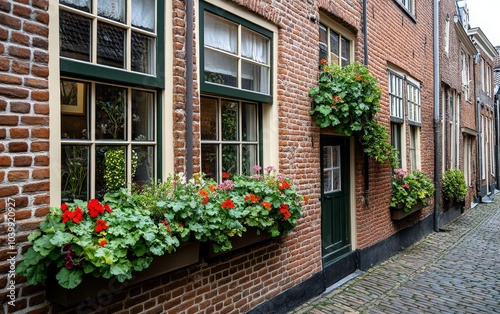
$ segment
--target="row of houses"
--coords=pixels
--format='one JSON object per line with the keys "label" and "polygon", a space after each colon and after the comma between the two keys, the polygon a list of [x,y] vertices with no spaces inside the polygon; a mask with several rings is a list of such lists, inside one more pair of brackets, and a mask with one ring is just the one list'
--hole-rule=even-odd
{"label": "row of houses", "polygon": [[[489,202],[499,187],[499,104],[494,95],[500,71],[498,51],[479,28],[469,26],[466,0],[378,0],[374,1],[328,0],[289,1],[243,0],[109,0],[1,1],[0,5],[0,153],[0,202],[2,233],[0,256],[0,299],[5,300],[3,310],[9,313],[101,312],[105,313],[284,313],[358,269],[367,270],[481,202]],[[221,182],[228,173],[250,173],[252,165],[273,166],[290,179],[300,193],[311,197],[296,228],[284,238],[264,241],[220,255],[201,257],[192,265],[127,286],[111,284],[102,289],[91,286],[91,298],[62,304],[50,296],[50,285],[31,286],[20,276],[9,273],[11,256],[19,263],[30,244],[27,238],[49,212],[49,207],[71,199],[101,198],[106,191],[104,154],[118,146],[127,165],[125,181],[142,183],[165,179],[171,173],[185,173],[189,177],[200,171]],[[389,164],[375,162],[364,153],[357,136],[345,136],[330,128],[319,128],[310,113],[312,103],[308,91],[318,83],[318,65],[321,59],[344,66],[354,62],[366,65],[383,91],[376,120],[388,129],[392,145],[400,151],[399,168],[422,171],[435,183],[436,195],[423,209],[399,220],[391,219],[390,201],[393,170]],[[464,207],[442,198],[441,182],[446,169],[461,169],[468,188]],[[133,151],[140,151],[144,162],[132,172]],[[109,111],[109,103],[121,103],[125,111]],[[9,212],[15,212],[15,228],[8,222]],[[7,240],[7,235],[14,233],[16,241]],[[230,126],[225,118],[238,122]]]}

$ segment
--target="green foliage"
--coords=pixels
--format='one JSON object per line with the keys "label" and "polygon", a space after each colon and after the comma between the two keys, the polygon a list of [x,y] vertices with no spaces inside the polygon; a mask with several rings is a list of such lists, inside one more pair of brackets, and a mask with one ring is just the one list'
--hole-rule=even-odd
{"label": "green foliage", "polygon": [[465,182],[464,175],[462,171],[458,169],[449,169],[444,173],[443,184],[443,194],[446,199],[450,199],[458,201],[463,201],[465,196],[467,192],[467,187]]}
{"label": "green foliage", "polygon": [[46,220],[40,224],[40,232],[33,233],[28,239],[34,244],[29,248],[22,261],[16,270],[19,274],[26,277],[29,283],[36,284],[46,279],[49,267],[55,267],[57,271],[56,278],[61,286],[70,289],[81,283],[83,274],[88,273],[96,277],[109,278],[114,275],[119,281],[130,279],[134,270],[141,270],[149,266],[153,256],[172,252],[179,245],[179,241],[176,237],[169,233],[164,225],[156,222],[150,217],[149,212],[141,209],[124,189],[113,193],[107,193],[102,204],[95,200],[87,202],[76,200],[75,203],[65,204],[59,208],[52,207]]}
{"label": "green foliage", "polygon": [[286,234],[293,229],[302,215],[301,208],[302,198],[288,180],[268,166],[261,176],[259,166],[255,166],[256,176],[236,176],[219,184],[199,174],[188,182],[182,175],[170,176],[166,181],[139,188],[131,193],[125,189],[106,193],[102,203],[95,199],[86,202],[78,200],[73,203],[63,204],[60,208],[52,207],[45,220],[40,225],[40,230],[31,234],[28,239],[33,243],[16,269],[19,274],[26,277],[29,283],[36,284],[46,279],[50,269],[57,270],[56,278],[61,286],[70,289],[80,285],[84,274],[107,278],[114,276],[121,282],[132,277],[132,271],[140,271],[148,267],[154,257],[172,252],[184,241],[194,238],[201,241],[210,241],[216,253],[232,249],[231,238],[241,236],[250,226],[268,232],[275,237]]}
{"label": "green foliage", "polygon": [[434,191],[434,186],[429,178],[422,172],[418,171],[414,171],[410,173],[402,169],[395,169],[392,182],[392,194],[390,206],[395,207],[402,203],[405,211],[409,212],[416,203],[420,201],[425,205],[427,205],[427,199],[433,195]]}
{"label": "green foliage", "polygon": [[309,113],[315,116],[317,125],[323,128],[331,126],[334,130],[347,136],[358,135],[366,153],[378,162],[383,163],[387,161],[394,167],[397,163],[398,158],[397,151],[390,145],[388,131],[374,119],[380,107],[379,102],[381,95],[381,90],[375,77],[371,75],[365,66],[355,63],[342,67],[335,64],[327,64],[326,60],[322,60],[318,86],[311,88],[309,93],[313,101],[313,107]]}
{"label": "green foliage", "polygon": [[[159,219],[163,218],[170,225],[173,234],[179,233],[182,239],[188,236],[186,229],[199,241],[211,241],[215,252],[226,251],[232,249],[231,238],[235,236],[241,236],[250,227],[255,227],[259,230],[268,232],[275,237],[287,234],[296,224],[298,219],[301,215],[301,204],[302,198],[288,180],[276,172],[272,167],[267,167],[263,174],[257,174],[252,176],[234,175],[232,180],[226,180],[220,184],[199,174],[189,181],[181,176],[170,177],[167,181],[153,185],[134,195],[141,205]],[[261,168],[255,165],[254,170],[260,172]]]}
{"label": "green foliage", "polygon": [[[125,187],[126,181],[126,163],[125,152],[123,147],[117,147],[108,150],[105,154],[105,165],[104,178],[106,182],[107,191],[110,192],[119,190],[121,188]],[[133,177],[137,169],[138,163],[138,156],[136,152],[132,150],[132,157],[131,172]]]}

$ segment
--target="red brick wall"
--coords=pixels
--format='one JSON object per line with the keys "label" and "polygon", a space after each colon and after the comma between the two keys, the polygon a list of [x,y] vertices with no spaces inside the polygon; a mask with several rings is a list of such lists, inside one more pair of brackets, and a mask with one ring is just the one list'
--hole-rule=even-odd
{"label": "red brick wall", "polygon": [[[421,89],[422,125],[420,134],[421,140],[421,170],[433,180],[433,153],[434,149],[433,108],[433,66],[432,1],[416,1],[416,21],[408,16],[395,1],[368,2],[368,35],[369,69],[378,79],[383,90],[381,102],[381,107],[378,117],[379,122],[387,126],[388,130],[390,122],[389,117],[387,68],[394,66],[420,82]],[[369,203],[366,207],[358,200],[357,209],[358,245],[360,249],[371,246],[432,213],[432,206],[429,206],[413,219],[406,219],[401,222],[392,222],[390,218],[389,205],[391,189],[391,171],[388,165],[381,165],[370,161],[370,182]],[[407,143],[409,143],[409,133],[407,128]],[[361,188],[360,183],[358,178],[357,186]],[[360,178],[363,174],[358,172]]]}
{"label": "red brick wall", "polygon": [[[49,199],[49,141],[49,123],[48,62],[48,0],[26,1],[9,1],[1,0],[0,5],[0,19],[2,26],[0,30],[0,240],[0,297],[8,313],[31,306],[35,309],[43,302],[43,293],[36,288],[21,286],[24,280],[17,276],[12,276],[10,265],[7,259],[25,251],[28,233],[38,226],[38,222],[47,214]],[[7,305],[10,284],[11,280],[15,281],[16,307]],[[7,237],[12,230],[15,235],[15,244],[7,242]],[[8,219],[15,218],[15,222]],[[15,211],[15,217],[11,216]]]}

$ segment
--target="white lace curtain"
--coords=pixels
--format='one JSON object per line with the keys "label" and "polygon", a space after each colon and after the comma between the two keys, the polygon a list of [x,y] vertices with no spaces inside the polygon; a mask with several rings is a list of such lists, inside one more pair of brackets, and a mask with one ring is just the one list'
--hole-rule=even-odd
{"label": "white lace curtain", "polygon": [[[155,6],[156,0],[131,0],[132,20],[132,25],[146,30],[155,31],[155,16],[156,8]],[[126,0],[97,0],[97,7],[98,15],[121,22],[125,22],[126,10],[127,4]],[[83,7],[90,8],[90,4],[91,0],[63,0],[62,2],[73,6],[83,8]]]}

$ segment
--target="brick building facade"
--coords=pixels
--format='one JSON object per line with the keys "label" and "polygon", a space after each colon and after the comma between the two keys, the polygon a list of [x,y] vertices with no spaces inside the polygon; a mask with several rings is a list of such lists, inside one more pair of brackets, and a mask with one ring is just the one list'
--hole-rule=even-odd
{"label": "brick building facade", "polygon": [[[280,313],[323,291],[326,287],[359,268],[366,269],[378,263],[432,231],[432,205],[400,221],[392,220],[389,208],[392,172],[390,166],[366,159],[357,138],[343,136],[331,130],[318,128],[309,114],[311,107],[309,89],[317,83],[320,56],[343,65],[352,62],[365,63],[382,88],[381,110],[375,118],[392,132],[393,144],[401,149],[401,169],[420,169],[433,180],[434,165],[433,22],[432,1],[377,1],[368,3],[345,1],[305,1],[292,5],[285,1],[143,1],[109,1],[114,5],[100,7],[96,1],[0,1],[1,36],[0,53],[0,203],[2,230],[8,231],[7,214],[15,209],[15,247],[2,246],[0,253],[0,286],[9,288],[9,258],[14,255],[18,263],[29,245],[26,237],[36,230],[51,206],[57,206],[68,197],[64,171],[69,159],[67,147],[87,150],[94,168],[88,175],[88,187],[72,196],[100,197],[101,193],[99,149],[111,142],[129,152],[136,146],[144,147],[153,162],[151,172],[140,172],[147,179],[165,179],[169,173],[193,173],[202,171],[220,179],[227,170],[222,152],[227,145],[237,146],[240,152],[256,150],[245,161],[274,166],[290,178],[301,194],[311,196],[297,227],[287,236],[278,240],[270,240],[217,256],[202,254],[198,262],[182,269],[129,286],[111,284],[95,291],[95,298],[65,307],[47,299],[45,285],[32,286],[15,276],[15,306],[2,305],[7,312],[38,313],[57,312],[148,313]],[[99,101],[113,93],[129,97],[130,111],[149,123],[141,137],[122,140],[112,133],[99,114]],[[221,109],[231,106],[253,112],[259,122],[250,127],[252,119],[245,120],[246,132],[258,130],[259,137],[245,140],[212,138],[210,116],[222,116]],[[342,157],[342,223],[329,229],[323,226],[339,222],[326,220],[330,197],[325,179],[330,170],[323,163],[326,158]],[[452,15],[447,19],[447,6],[440,15],[440,21],[451,19],[449,55],[454,64],[443,68],[442,87],[462,92],[461,81],[456,81],[460,52],[470,48],[456,33]],[[65,102],[66,88],[87,96],[73,104]],[[412,106],[419,114],[410,116],[408,108],[395,113],[391,107],[395,98],[403,109]],[[338,246],[332,241],[337,231],[342,230]],[[10,290],[2,289],[0,298],[7,301]],[[464,119],[464,127],[474,129],[476,124]],[[464,99],[459,102],[466,109],[471,103]],[[140,179],[129,171],[127,179]],[[88,129],[97,134],[89,137]],[[140,99],[142,106],[134,105]]]}

